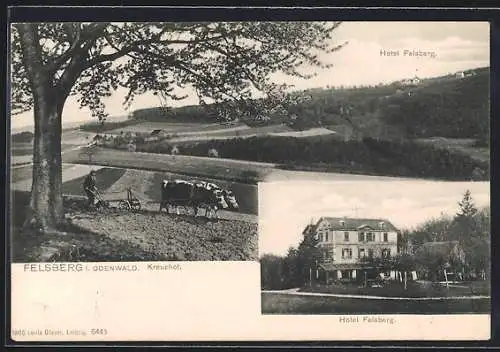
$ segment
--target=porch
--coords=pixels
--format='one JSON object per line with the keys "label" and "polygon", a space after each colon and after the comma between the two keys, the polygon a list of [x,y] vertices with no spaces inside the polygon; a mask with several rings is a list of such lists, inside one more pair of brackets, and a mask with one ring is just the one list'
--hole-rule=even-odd
{"label": "porch", "polygon": [[361,282],[365,284],[369,281],[387,281],[387,280],[404,282],[404,280],[413,281],[417,280],[417,273],[414,271],[404,272],[393,269],[389,270],[383,268],[379,266],[359,263],[351,264],[335,264],[320,264],[316,272],[316,280],[310,280],[327,285],[337,282]]}

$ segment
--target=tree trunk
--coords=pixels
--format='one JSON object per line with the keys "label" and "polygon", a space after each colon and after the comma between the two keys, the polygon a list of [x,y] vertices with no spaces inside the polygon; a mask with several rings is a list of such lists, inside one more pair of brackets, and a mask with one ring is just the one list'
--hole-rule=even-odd
{"label": "tree trunk", "polygon": [[71,60],[73,71],[67,70],[61,79],[63,86],[55,86],[53,73],[48,69],[46,64],[43,60],[37,25],[33,23],[23,23],[17,25],[19,32],[23,58],[23,64],[26,70],[33,96],[34,114],[34,136],[32,186],[30,203],[26,216],[25,226],[33,228],[43,233],[56,229],[64,220],[62,193],[61,136],[62,128],[61,119],[63,107],[72,85],[78,76],[78,60]]}
{"label": "tree trunk", "polygon": [[63,103],[57,102],[50,89],[45,88],[44,94],[36,100],[34,113],[35,117],[34,149],[31,199],[26,220],[26,224],[42,232],[50,231],[55,229],[63,223],[64,217],[62,194],[62,187],[61,124],[62,107]]}

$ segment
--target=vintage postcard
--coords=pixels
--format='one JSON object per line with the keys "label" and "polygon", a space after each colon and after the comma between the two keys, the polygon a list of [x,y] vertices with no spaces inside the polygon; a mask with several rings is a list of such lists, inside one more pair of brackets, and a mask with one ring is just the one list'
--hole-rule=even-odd
{"label": "vintage postcard", "polygon": [[17,22],[10,24],[10,180],[11,338],[15,341],[136,341],[409,340],[484,340],[490,337],[490,221],[489,202],[490,40],[488,22],[136,22]]}

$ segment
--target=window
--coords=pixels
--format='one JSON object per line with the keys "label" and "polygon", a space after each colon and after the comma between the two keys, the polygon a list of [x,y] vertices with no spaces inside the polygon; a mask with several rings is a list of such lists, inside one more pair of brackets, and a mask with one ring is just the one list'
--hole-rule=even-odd
{"label": "window", "polygon": [[347,232],[344,232],[344,241],[349,241],[349,232],[345,231]]}
{"label": "window", "polygon": [[374,249],[368,249],[368,256],[371,258],[373,258],[374,253],[373,250]]}
{"label": "window", "polygon": [[358,251],[358,257],[360,258],[364,258],[366,254],[365,253],[365,249],[361,248]]}
{"label": "window", "polygon": [[329,236],[327,231],[325,234],[325,241],[328,241],[329,240]]}
{"label": "window", "polygon": [[365,234],[364,232],[360,232],[358,235],[358,241],[360,242],[364,242],[365,240]]}
{"label": "window", "polygon": [[387,232],[383,234],[383,238],[384,242],[388,242],[388,233]]}
{"label": "window", "polygon": [[342,251],[342,258],[345,259],[351,259],[352,257],[352,249],[348,248],[344,248]]}
{"label": "window", "polygon": [[375,234],[371,232],[367,233],[367,236],[366,241],[371,242],[375,241]]}
{"label": "window", "polygon": [[383,249],[382,252],[382,256],[383,258],[387,258],[390,257],[390,249]]}
{"label": "window", "polygon": [[322,243],[323,239],[323,233],[319,233],[319,241],[321,241]]}

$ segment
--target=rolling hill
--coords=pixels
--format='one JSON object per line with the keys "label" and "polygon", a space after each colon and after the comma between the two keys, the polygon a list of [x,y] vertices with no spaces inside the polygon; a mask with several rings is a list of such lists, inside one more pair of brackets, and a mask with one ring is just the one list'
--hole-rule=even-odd
{"label": "rolling hill", "polygon": [[[311,100],[289,108],[289,113],[297,115],[297,119],[289,125],[296,130],[304,130],[320,127],[334,128],[339,125],[345,125],[346,121],[340,111],[340,106],[350,106],[350,118],[361,130],[365,136],[376,138],[425,138],[434,137],[488,139],[489,129],[489,92],[490,88],[489,77],[490,71],[488,67],[467,71],[470,75],[463,78],[458,78],[452,75],[422,79],[420,83],[415,85],[404,85],[399,82],[383,85],[344,89],[338,88],[305,90],[305,91],[290,93],[294,95],[309,95]],[[132,121],[123,122],[124,125],[132,125],[139,121],[181,123],[216,123],[216,115],[200,106],[185,106],[169,109],[158,107],[137,110],[131,114]],[[274,125],[282,123],[284,119],[271,115],[269,121],[260,124]]]}

